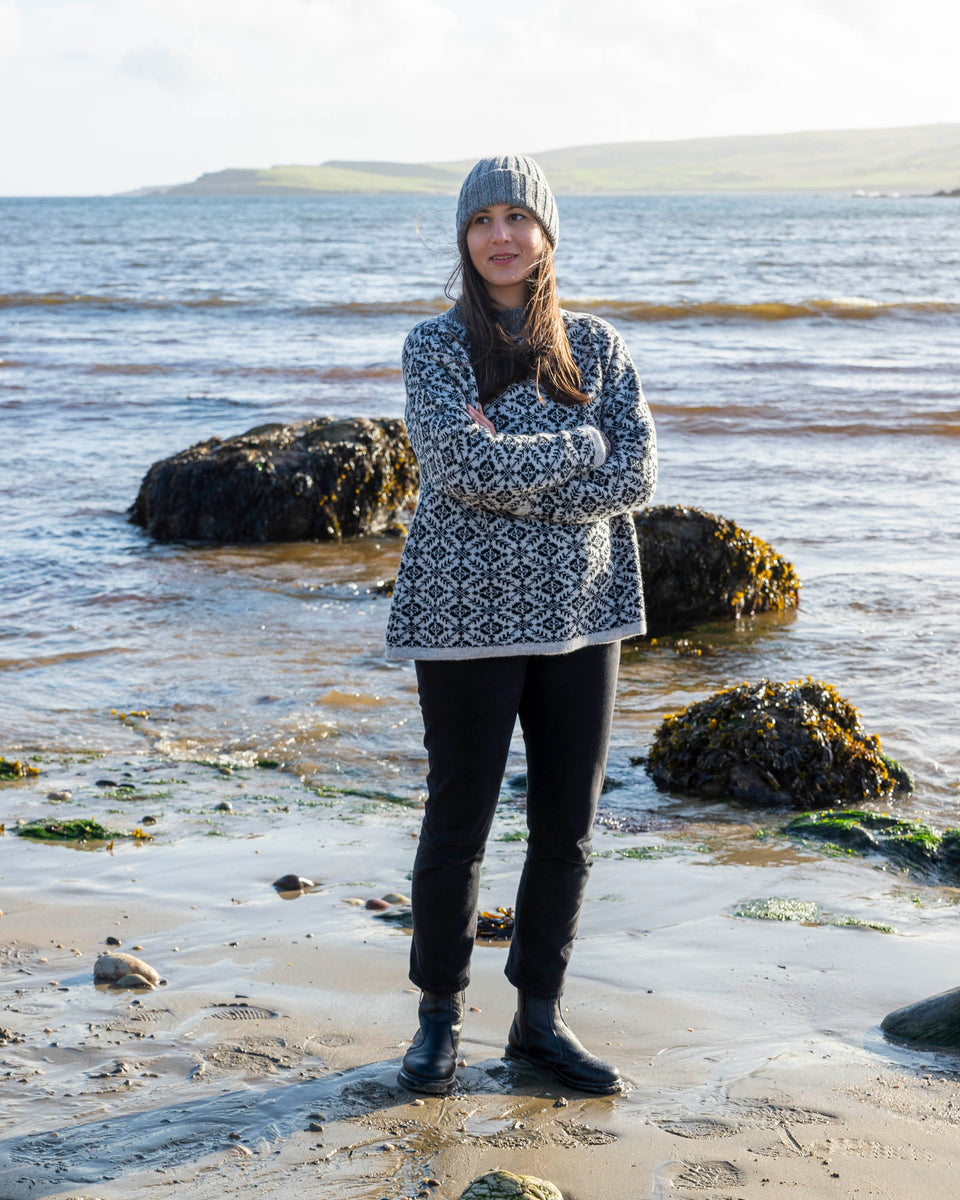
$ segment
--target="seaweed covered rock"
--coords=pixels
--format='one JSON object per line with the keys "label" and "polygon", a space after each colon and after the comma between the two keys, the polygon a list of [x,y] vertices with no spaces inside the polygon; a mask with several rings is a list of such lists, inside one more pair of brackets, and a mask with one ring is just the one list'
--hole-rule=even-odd
{"label": "seaweed covered rock", "polygon": [[882,754],[878,737],[865,734],[857,711],[831,685],[808,678],[804,681],[743,683],[663,717],[645,764],[657,787],[714,798],[735,798],[760,804],[809,809],[831,807],[839,802],[877,802],[904,788],[904,773]]}
{"label": "seaweed covered rock", "polygon": [[889,1013],[881,1023],[881,1029],[889,1038],[923,1047],[931,1047],[960,1053],[960,987],[949,990]]}
{"label": "seaweed covered rock", "polygon": [[952,886],[960,885],[960,831],[953,829],[941,834],[916,820],[911,821],[887,814],[854,809],[830,810],[823,812],[804,812],[785,825],[783,831],[786,835],[824,843],[828,846],[863,853],[876,852],[899,864],[935,874],[945,883]]}
{"label": "seaweed covered rock", "polygon": [[214,437],[150,466],[128,518],[160,541],[249,542],[327,540],[389,532],[396,524],[396,512],[414,498],[419,484],[419,471],[402,421],[393,419],[336,419],[327,417],[291,425],[273,424],[261,426],[224,441]]}
{"label": "seaweed covered rock", "polygon": [[475,1179],[461,1194],[459,1200],[563,1200],[561,1192],[552,1183],[529,1176],[521,1176],[502,1170],[495,1170]]}
{"label": "seaweed covered rock", "polygon": [[643,570],[648,632],[652,637],[714,619],[737,619],[765,611],[780,611],[797,605],[801,584],[792,565],[775,552],[769,545],[738,527],[733,521],[689,506],[651,506],[634,514]]}

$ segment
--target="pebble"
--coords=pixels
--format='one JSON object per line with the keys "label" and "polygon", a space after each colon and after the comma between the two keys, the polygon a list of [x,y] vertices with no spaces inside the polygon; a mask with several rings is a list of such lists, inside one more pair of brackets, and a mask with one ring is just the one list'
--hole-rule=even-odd
{"label": "pebble", "polygon": [[231,802],[227,800],[223,800],[215,806],[215,811],[226,812],[233,812],[233,807]]}
{"label": "pebble", "polygon": [[308,1132],[321,1133],[324,1131],[324,1126],[322,1122],[317,1120],[312,1120],[308,1122],[307,1130]]}
{"label": "pebble", "polygon": [[407,905],[411,904],[410,898],[398,892],[388,892],[381,899],[389,904],[394,904]]}
{"label": "pebble", "polygon": [[105,939],[105,944],[109,946],[114,946],[118,947],[122,945],[121,939],[115,936],[111,935]]}
{"label": "pebble", "polygon": [[387,901],[376,898],[371,898],[366,901],[364,906],[367,910],[378,911],[384,911],[392,906]]}
{"label": "pebble", "polygon": [[117,989],[130,988],[140,988],[153,990],[158,986],[146,978],[136,973],[130,973],[117,979],[111,980],[110,986]]}
{"label": "pebble", "polygon": [[125,953],[104,953],[95,960],[93,971],[95,980],[107,982],[118,980],[131,975],[136,975],[156,986],[160,981],[160,975],[155,969],[142,960],[133,955]]}
{"label": "pebble", "polygon": [[158,818],[149,814],[142,817],[141,824],[147,826],[151,826],[158,823]]}
{"label": "pebble", "polygon": [[70,800],[72,796],[72,792],[65,790],[56,790],[48,793],[47,798],[52,801],[59,802],[65,802]]}
{"label": "pebble", "polygon": [[381,1145],[380,1149],[384,1152],[388,1152],[395,1151],[397,1146],[390,1142],[386,1142]]}
{"label": "pebble", "polygon": [[422,1098],[418,1098],[411,1102],[413,1106],[425,1106],[425,1102]]}
{"label": "pebble", "polygon": [[555,1102],[553,1107],[558,1108],[564,1107],[568,1106],[569,1102],[565,1097],[561,1096]]}
{"label": "pebble", "polygon": [[354,897],[348,897],[350,898],[345,898],[343,902],[352,906],[361,907],[365,904],[362,898]]}
{"label": "pebble", "polygon": [[109,779],[99,779],[95,781],[95,786],[103,788],[115,788],[119,786],[117,781]]}
{"label": "pebble", "polygon": [[299,891],[312,888],[316,885],[313,880],[290,873],[282,876],[273,882],[272,886],[279,891]]}

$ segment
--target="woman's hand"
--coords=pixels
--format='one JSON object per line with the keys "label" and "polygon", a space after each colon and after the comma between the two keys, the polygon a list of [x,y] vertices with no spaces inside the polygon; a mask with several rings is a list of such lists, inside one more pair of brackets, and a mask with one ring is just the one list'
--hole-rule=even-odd
{"label": "woman's hand", "polygon": [[479,426],[491,433],[496,433],[495,427],[483,412],[482,406],[479,402],[475,407],[467,403],[466,407],[467,413]]}

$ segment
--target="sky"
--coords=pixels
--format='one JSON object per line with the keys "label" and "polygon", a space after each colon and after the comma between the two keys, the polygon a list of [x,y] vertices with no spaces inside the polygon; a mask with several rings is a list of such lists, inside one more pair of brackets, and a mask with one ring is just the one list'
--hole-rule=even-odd
{"label": "sky", "polygon": [[207,171],[342,159],[414,162],[468,159],[510,151],[529,152],[596,143],[960,122],[957,53],[960,42],[960,4],[949,0],[495,0],[0,0],[0,195],[90,195],[188,181]]}

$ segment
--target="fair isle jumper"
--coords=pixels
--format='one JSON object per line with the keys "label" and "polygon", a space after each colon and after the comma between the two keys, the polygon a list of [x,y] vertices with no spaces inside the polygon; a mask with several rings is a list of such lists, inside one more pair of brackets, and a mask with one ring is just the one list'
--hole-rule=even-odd
{"label": "fair isle jumper", "polygon": [[[479,402],[466,331],[454,308],[413,328],[403,349],[407,433],[419,462],[422,488],[397,575],[387,629],[388,659],[460,659],[527,654],[555,654],[644,633],[645,621],[637,541],[630,510],[650,500],[656,484],[656,451],[654,429],[635,368],[619,335],[606,321],[588,314],[563,312],[564,324],[589,405],[576,407],[539,399],[533,379],[514,383],[484,409],[498,431],[494,435],[473,422],[465,406]],[[608,456],[600,430],[612,445]]]}

